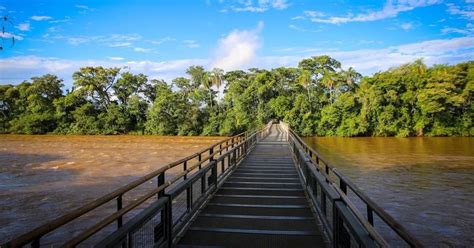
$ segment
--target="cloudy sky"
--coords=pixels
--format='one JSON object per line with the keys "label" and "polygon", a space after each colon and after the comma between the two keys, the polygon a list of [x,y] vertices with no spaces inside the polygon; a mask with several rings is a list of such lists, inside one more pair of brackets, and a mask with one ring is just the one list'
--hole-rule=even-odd
{"label": "cloudy sky", "polygon": [[[4,50],[0,52],[0,83],[18,83],[33,76],[51,73],[60,75],[70,87],[72,72],[83,66],[94,65],[127,67],[134,72],[142,72],[153,78],[171,79],[184,74],[185,69],[191,65],[202,65],[209,69],[217,67],[227,70],[246,69],[253,67],[272,68],[282,66],[296,66],[298,61],[305,57],[327,54],[341,61],[346,68],[350,66],[366,75],[422,57],[427,64],[444,63],[450,64],[474,59],[474,0],[369,0],[365,1],[349,0],[324,1],[320,0],[303,1],[289,0],[236,0],[194,0],[184,1],[146,0],[134,1],[112,0],[93,1],[41,0],[0,0],[0,16],[7,16],[10,21],[2,23],[6,32],[2,34]],[[11,46],[11,36],[16,38],[15,46]]]}

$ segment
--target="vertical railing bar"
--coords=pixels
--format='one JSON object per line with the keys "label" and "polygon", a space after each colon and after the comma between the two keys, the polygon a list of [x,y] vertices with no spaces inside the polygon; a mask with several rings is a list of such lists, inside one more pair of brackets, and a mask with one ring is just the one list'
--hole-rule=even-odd
{"label": "vertical railing bar", "polygon": [[[157,180],[157,187],[159,187],[165,183],[165,172],[161,172],[163,173],[160,173],[160,175],[158,175]],[[159,198],[163,196],[164,194],[164,190],[161,191],[157,193],[157,198]]]}
{"label": "vertical railing bar", "polygon": [[225,168],[225,158],[226,157],[222,158],[221,165],[221,175],[224,174]]}
{"label": "vertical railing bar", "polygon": [[368,205],[366,205],[367,211],[367,218],[369,223],[373,226],[374,226],[373,212],[372,208]]}
{"label": "vertical railing bar", "polygon": [[192,188],[193,183],[190,183],[190,186],[186,188],[186,197],[187,205],[187,209],[189,212],[192,208],[192,192],[193,192],[192,190],[193,186]]}
{"label": "vertical railing bar", "polygon": [[[122,208],[122,196],[124,195],[120,194],[117,198],[117,211],[120,211]],[[117,229],[118,229],[122,226],[123,222],[123,216],[120,216],[117,220]]]}
{"label": "vertical railing bar", "polygon": [[321,208],[324,215],[325,216],[327,216],[326,207],[326,193],[323,191],[321,191]]}
{"label": "vertical railing bar", "polygon": [[200,163],[198,167],[200,170],[202,167],[202,166],[200,162],[201,162],[202,158],[202,154],[200,153],[198,156],[198,162]]}
{"label": "vertical railing bar", "polygon": [[344,180],[340,178],[339,185],[340,189],[347,195],[347,185]]}
{"label": "vertical railing bar", "polygon": [[[184,161],[183,166],[183,171],[186,171],[187,169],[187,161]],[[188,173],[184,174],[183,178],[184,178],[185,181],[187,178],[187,174]]]}
{"label": "vertical railing bar", "polygon": [[39,248],[40,246],[40,238],[42,237],[37,237],[39,238],[34,239],[31,244],[31,247],[34,248]]}

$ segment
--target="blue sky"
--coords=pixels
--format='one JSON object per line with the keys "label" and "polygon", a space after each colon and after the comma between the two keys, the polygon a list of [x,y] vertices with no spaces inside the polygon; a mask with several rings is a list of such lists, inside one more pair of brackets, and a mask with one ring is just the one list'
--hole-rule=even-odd
{"label": "blue sky", "polygon": [[[274,0],[246,1],[213,0],[175,1],[144,0],[140,1],[107,0],[97,1],[64,1],[54,0],[44,1],[0,0],[0,16],[8,16],[13,23],[5,23],[4,50],[0,52],[0,83],[18,83],[33,76],[49,73],[57,74],[64,79],[67,85],[71,85],[71,74],[82,66],[95,65],[128,67],[132,72],[142,72],[153,78],[163,78],[167,80],[183,75],[186,68],[197,63],[209,69],[216,67],[230,70],[254,67],[272,68],[280,66],[296,66],[298,61],[306,57],[327,54],[341,61],[346,68],[351,66],[366,75],[423,57],[427,64],[444,63],[450,64],[474,59],[474,0],[445,1],[441,0],[357,1],[353,0],[317,1]],[[17,43],[11,48],[8,37],[16,36]]]}

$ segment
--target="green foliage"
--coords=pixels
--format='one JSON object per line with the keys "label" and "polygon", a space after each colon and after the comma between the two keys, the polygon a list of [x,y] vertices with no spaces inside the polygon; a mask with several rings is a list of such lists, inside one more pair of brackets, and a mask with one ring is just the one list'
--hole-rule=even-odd
{"label": "green foliage", "polygon": [[52,102],[62,97],[62,93],[61,89],[63,86],[62,81],[53,75],[48,74],[41,77],[32,77],[32,83],[24,82],[15,87],[9,86],[3,89],[2,100],[2,112],[4,111],[2,123],[9,121],[9,124],[1,124],[6,129],[8,126],[9,131],[14,133],[31,134],[38,134],[50,132],[56,128],[57,122],[55,116],[55,108]]}
{"label": "green foliage", "polygon": [[272,119],[279,119],[289,123],[294,130],[303,135],[358,136],[474,136],[474,61],[452,65],[436,65],[429,68],[420,60],[377,73],[370,77],[363,77],[352,68],[342,69],[340,62],[328,56],[319,56],[302,60],[296,68],[277,68],[270,70],[252,68],[247,71],[230,71],[226,73],[220,69],[206,70],[201,66],[191,66],[186,72],[188,76],[175,78],[171,84],[155,79],[149,80],[146,75],[123,71],[119,68],[85,67],[73,74],[74,85],[70,91],[62,92],[62,80],[52,75],[36,77],[17,85],[0,85],[0,133],[13,133],[114,134],[134,133],[168,135],[230,135],[257,128]]}

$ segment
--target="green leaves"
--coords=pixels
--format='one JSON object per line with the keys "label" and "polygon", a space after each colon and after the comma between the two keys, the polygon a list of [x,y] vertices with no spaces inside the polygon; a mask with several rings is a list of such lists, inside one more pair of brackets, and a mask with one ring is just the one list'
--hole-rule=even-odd
{"label": "green leaves", "polygon": [[[371,77],[363,77],[352,68],[342,69],[340,62],[328,56],[319,56],[302,60],[295,69],[282,67],[270,70],[253,68],[246,71],[224,71],[220,69],[205,70],[203,66],[191,66],[186,72],[188,76],[175,78],[171,84],[159,79],[149,80],[147,76],[124,71],[119,68],[85,67],[73,74],[74,87],[64,94],[62,80],[53,75],[35,77],[18,85],[0,85],[0,132],[29,133],[121,134],[126,133],[143,133],[165,135],[230,135],[256,128],[274,118],[288,122],[294,130],[304,135],[367,136],[402,136],[429,135],[433,136],[456,135],[474,136],[474,62],[461,63],[453,66],[437,65],[429,68],[420,60],[377,73]],[[223,87],[224,96],[220,97],[217,90]]]}

